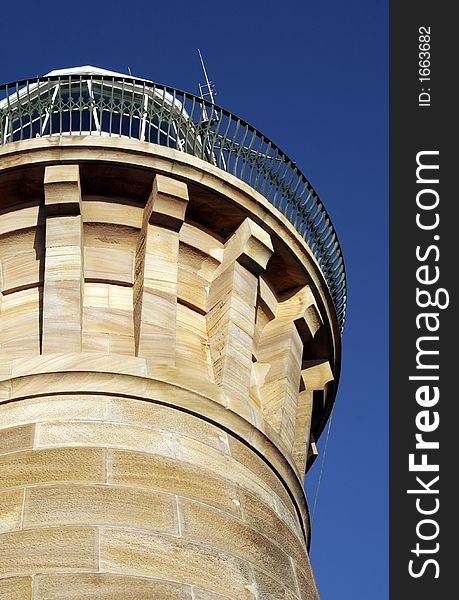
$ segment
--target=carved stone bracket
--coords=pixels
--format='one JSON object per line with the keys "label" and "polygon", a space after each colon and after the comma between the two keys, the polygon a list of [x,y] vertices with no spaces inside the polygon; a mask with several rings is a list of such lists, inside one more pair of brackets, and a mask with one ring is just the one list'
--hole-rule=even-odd
{"label": "carved stone bracket", "polygon": [[160,175],[156,175],[151,193],[144,210],[142,227],[136,251],[134,279],[134,328],[136,355],[160,364],[174,366],[176,349],[177,291],[179,240],[179,232],[184,220],[188,199],[187,186],[182,182]]}

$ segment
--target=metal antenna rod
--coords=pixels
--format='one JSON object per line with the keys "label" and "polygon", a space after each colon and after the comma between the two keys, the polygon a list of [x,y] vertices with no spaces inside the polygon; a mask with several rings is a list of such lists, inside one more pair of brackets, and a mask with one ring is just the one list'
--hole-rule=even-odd
{"label": "metal antenna rod", "polygon": [[214,104],[214,100],[212,88],[212,84],[209,80],[207,72],[202,55],[200,49],[198,49],[198,52],[203,70],[209,95],[212,103]]}
{"label": "metal antenna rod", "polygon": [[[215,104],[214,99],[213,87],[213,83],[209,80],[207,72],[202,55],[202,54],[199,48],[198,51],[206,83],[205,85],[198,84],[200,92],[200,95],[203,101],[202,106],[202,119],[207,122],[209,118],[208,117],[205,102],[205,95],[209,96],[212,104]],[[218,162],[214,153],[213,154],[213,158],[216,164],[223,167],[223,171],[227,169],[226,163],[223,152],[222,148],[220,148],[220,152]],[[219,122],[220,116],[217,111],[212,111],[213,117],[213,122]],[[206,93],[204,90],[207,89]]]}

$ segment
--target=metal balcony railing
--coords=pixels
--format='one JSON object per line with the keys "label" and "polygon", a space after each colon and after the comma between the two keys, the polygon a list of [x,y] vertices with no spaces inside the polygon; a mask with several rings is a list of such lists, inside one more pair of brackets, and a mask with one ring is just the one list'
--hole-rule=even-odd
{"label": "metal balcony railing", "polygon": [[0,144],[27,139],[52,136],[91,135],[132,138],[172,148],[198,157],[237,177],[259,192],[289,220],[304,239],[316,258],[326,279],[342,331],[346,307],[346,278],[343,258],[337,235],[325,208],[309,182],[297,167],[274,143],[239,117],[199,97],[165,86],[127,76],[110,75],[103,71],[99,73],[75,73],[73,68],[68,74],[52,75],[0,85]]}

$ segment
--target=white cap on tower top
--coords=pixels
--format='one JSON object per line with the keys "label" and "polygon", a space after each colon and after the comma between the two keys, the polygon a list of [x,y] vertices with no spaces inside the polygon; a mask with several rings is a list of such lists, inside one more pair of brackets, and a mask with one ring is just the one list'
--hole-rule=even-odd
{"label": "white cap on tower top", "polygon": [[95,75],[115,77],[133,77],[130,75],[116,72],[88,65],[84,66],[62,69],[54,70],[46,74],[46,76],[76,75]]}

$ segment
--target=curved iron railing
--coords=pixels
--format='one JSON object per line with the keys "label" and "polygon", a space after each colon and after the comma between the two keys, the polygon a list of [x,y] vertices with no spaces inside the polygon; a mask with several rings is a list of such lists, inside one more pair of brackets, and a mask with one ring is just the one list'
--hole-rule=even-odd
{"label": "curved iron railing", "polygon": [[25,80],[0,86],[0,144],[43,136],[86,135],[115,136],[133,138],[173,148],[196,156],[237,177],[259,192],[287,217],[307,243],[319,263],[328,285],[342,331],[346,307],[346,278],[343,258],[337,235],[325,208],[311,185],[298,168],[275,144],[245,121],[225,110],[201,98],[173,88],[130,77],[72,73]]}

